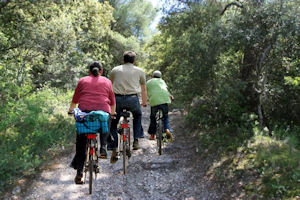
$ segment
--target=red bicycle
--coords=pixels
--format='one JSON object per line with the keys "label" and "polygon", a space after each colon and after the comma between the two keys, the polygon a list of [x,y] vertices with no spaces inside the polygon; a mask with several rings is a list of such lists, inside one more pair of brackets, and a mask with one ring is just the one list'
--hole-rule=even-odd
{"label": "red bicycle", "polygon": [[[97,180],[97,175],[99,172],[99,161],[98,157],[100,157],[100,136],[103,127],[106,123],[103,123],[103,119],[109,117],[109,114],[102,111],[93,111],[89,113],[85,113],[80,111],[79,109],[74,109],[74,117],[76,120],[76,126],[77,134],[85,134],[87,138],[86,149],[86,157],[84,165],[84,181],[85,183],[88,173],[89,181],[89,193],[92,194],[92,189],[93,179]],[[108,132],[108,127],[106,127],[106,128]]]}

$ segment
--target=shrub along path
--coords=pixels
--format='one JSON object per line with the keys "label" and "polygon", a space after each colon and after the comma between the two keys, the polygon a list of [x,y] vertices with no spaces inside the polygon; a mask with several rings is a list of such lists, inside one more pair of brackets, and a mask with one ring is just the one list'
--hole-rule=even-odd
{"label": "shrub along path", "polygon": [[25,186],[17,186],[11,195],[6,198],[17,199],[115,199],[212,199],[220,199],[224,197],[222,194],[222,188],[218,188],[216,183],[211,183],[205,174],[209,161],[199,160],[196,154],[197,148],[196,142],[194,138],[188,137],[183,125],[182,117],[179,111],[170,113],[172,127],[176,136],[174,142],[168,144],[164,147],[162,156],[158,156],[156,148],[156,141],[152,141],[148,140],[149,135],[146,133],[149,122],[149,107],[143,109],[143,123],[145,134],[145,138],[140,139],[140,143],[141,149],[135,151],[129,162],[128,170],[128,174],[122,175],[122,162],[120,161],[113,165],[109,163],[109,159],[100,161],[101,168],[101,172],[98,176],[92,195],[88,195],[88,184],[80,185],[74,185],[75,170],[69,167],[69,163],[71,162],[74,152],[64,157],[59,158],[48,164],[46,168],[32,183]]}

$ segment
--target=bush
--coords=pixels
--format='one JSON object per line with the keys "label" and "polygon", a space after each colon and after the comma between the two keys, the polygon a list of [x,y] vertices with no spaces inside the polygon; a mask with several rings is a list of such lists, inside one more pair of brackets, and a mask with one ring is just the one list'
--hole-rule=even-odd
{"label": "bush", "polygon": [[[291,198],[295,197],[300,194],[300,181],[300,155],[299,151],[291,146],[285,141],[273,139],[265,136],[257,136],[254,141],[249,147],[250,151],[256,152],[255,160],[254,158],[253,163],[253,168],[258,171],[262,180],[259,187],[247,192],[250,192],[262,195],[267,199],[282,199]],[[249,183],[253,185],[258,184],[260,181],[258,178],[255,183]]]}
{"label": "bush", "polygon": [[5,117],[0,122],[0,181],[0,193],[8,186],[14,184],[15,179],[32,173],[38,167],[47,159],[48,149],[59,146],[65,146],[70,144],[74,139],[74,126],[72,120],[62,115],[61,110],[66,113],[66,103],[70,100],[70,95],[63,95],[60,91],[55,92],[49,89],[44,89],[46,90],[39,91],[18,101],[7,103],[5,107],[1,109],[1,113],[5,113]]}

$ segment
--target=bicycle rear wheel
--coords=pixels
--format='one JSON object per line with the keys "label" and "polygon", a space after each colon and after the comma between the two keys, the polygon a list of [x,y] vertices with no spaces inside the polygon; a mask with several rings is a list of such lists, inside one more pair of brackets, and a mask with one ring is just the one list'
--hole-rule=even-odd
{"label": "bicycle rear wheel", "polygon": [[157,136],[157,140],[158,154],[161,155],[162,153],[162,140],[163,126],[161,118],[159,121],[158,119],[158,126],[157,131],[158,135]]}
{"label": "bicycle rear wheel", "polygon": [[93,155],[90,155],[89,158],[89,194],[92,194],[92,190],[93,176],[93,172],[94,168],[93,170],[94,164]]}
{"label": "bicycle rear wheel", "polygon": [[126,143],[127,142],[123,141],[123,173],[126,174],[126,161],[127,163],[126,158],[126,152],[127,150]]}

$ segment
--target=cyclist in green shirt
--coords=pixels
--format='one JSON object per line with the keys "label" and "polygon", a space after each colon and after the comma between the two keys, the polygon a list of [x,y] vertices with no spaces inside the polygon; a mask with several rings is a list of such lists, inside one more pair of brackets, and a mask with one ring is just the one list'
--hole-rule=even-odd
{"label": "cyclist in green shirt", "polygon": [[169,122],[168,109],[168,105],[174,97],[168,92],[167,86],[165,82],[161,77],[162,75],[160,71],[154,71],[153,76],[153,78],[147,81],[146,86],[148,96],[151,108],[150,121],[150,125],[148,131],[150,135],[150,140],[154,140],[155,139],[156,131],[156,114],[160,108],[162,110],[164,121],[163,119],[164,128],[168,138],[170,138],[171,142],[173,138],[170,127]]}

